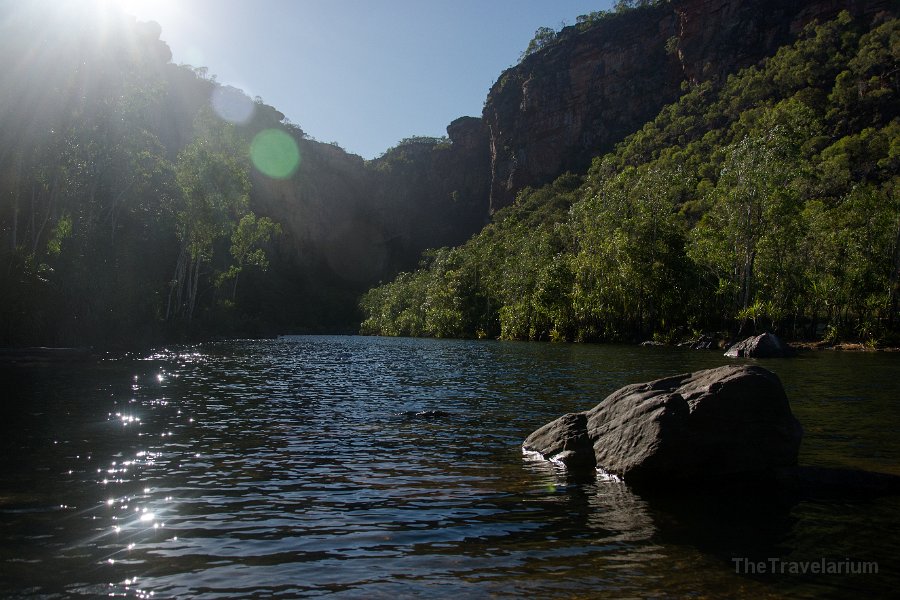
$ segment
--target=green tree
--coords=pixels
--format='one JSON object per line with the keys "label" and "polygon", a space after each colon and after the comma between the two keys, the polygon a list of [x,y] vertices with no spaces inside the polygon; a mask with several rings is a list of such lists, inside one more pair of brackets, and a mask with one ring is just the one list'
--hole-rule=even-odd
{"label": "green tree", "polygon": [[664,169],[649,165],[615,172],[611,163],[607,163],[605,179],[593,180],[596,191],[572,210],[573,232],[578,250],[574,257],[575,272],[574,309],[582,328],[579,337],[589,339],[598,337],[617,339],[634,334],[648,335],[662,330],[683,314],[685,280],[687,276],[687,263],[684,253],[684,228],[676,207],[687,181],[679,169]]}
{"label": "green tree", "polygon": [[231,125],[216,122],[210,114],[203,114],[198,119],[198,136],[179,155],[175,170],[181,197],[175,208],[176,232],[181,245],[171,285],[166,314],[166,319],[181,318],[190,323],[196,308],[200,283],[204,275],[202,268],[211,262],[217,241],[230,236],[235,225],[247,211],[250,191],[249,167],[245,153],[240,152],[240,144]]}
{"label": "green tree", "polygon": [[282,233],[282,226],[267,217],[258,217],[254,212],[248,212],[242,216],[231,234],[231,243],[230,252],[235,262],[219,278],[219,286],[231,280],[231,301],[235,301],[239,276],[247,267],[254,267],[262,271],[267,271],[270,262],[263,246],[274,237]]}
{"label": "green tree", "polygon": [[[802,131],[777,122],[777,114],[772,112],[773,125],[763,124],[756,132],[725,148],[725,160],[715,187],[711,192],[711,209],[692,232],[689,256],[712,274],[717,282],[717,294],[730,300],[725,308],[727,315],[747,319],[756,300],[769,301],[777,280],[782,276],[785,258],[796,254],[784,245],[797,237],[792,229],[801,207],[799,195],[794,185],[801,169],[799,151]],[[768,285],[768,294],[762,289]]]}
{"label": "green tree", "polygon": [[857,51],[837,77],[830,98],[834,106],[828,115],[837,123],[839,130],[845,133],[848,127],[858,128],[886,122],[900,116],[900,30],[900,20],[891,19],[861,37]]}
{"label": "green tree", "polygon": [[529,56],[547,47],[552,44],[557,40],[558,34],[556,30],[552,28],[542,26],[537,29],[533,37],[526,48],[522,53],[520,57],[520,61]]}
{"label": "green tree", "polygon": [[[833,21],[806,28],[797,42],[760,64],[730,76],[727,81],[685,85],[683,96],[603,158],[598,156],[584,179],[568,175],[543,188],[522,190],[514,204],[496,213],[491,223],[461,248],[429,255],[418,272],[404,275],[366,296],[367,322],[398,323],[394,314],[409,314],[404,331],[425,335],[484,334],[513,339],[629,339],[639,334],[669,337],[684,329],[772,327],[790,335],[814,331],[821,319],[850,336],[874,337],[896,332],[900,273],[900,215],[897,203],[897,174],[900,167],[900,123],[894,103],[896,22],[886,22],[865,35],[846,12]],[[426,300],[430,317],[416,307]]]}
{"label": "green tree", "polygon": [[808,203],[803,213],[808,232],[805,240],[806,268],[811,287],[812,310],[830,325],[836,337],[875,339],[896,327],[900,271],[900,201],[897,194],[900,178],[895,177],[882,186],[860,185],[837,201],[827,202],[818,200]]}

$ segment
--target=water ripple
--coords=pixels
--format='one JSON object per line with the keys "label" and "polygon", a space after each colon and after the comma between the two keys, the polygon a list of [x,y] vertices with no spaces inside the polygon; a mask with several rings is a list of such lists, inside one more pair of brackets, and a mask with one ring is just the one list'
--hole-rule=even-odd
{"label": "water ripple", "polygon": [[[728,558],[736,553],[778,552],[780,556],[851,552],[888,561],[900,555],[897,543],[886,538],[874,545],[851,534],[871,512],[882,526],[896,525],[897,501],[884,499],[867,508],[803,505],[765,508],[756,527],[752,508],[731,506],[732,517],[709,506],[675,506],[644,500],[619,481],[572,480],[549,464],[522,460],[520,441],[534,428],[565,412],[587,409],[620,385],[724,363],[720,355],[626,348],[301,336],[289,340],[218,343],[156,352],[143,360],[104,363],[92,369],[6,374],[15,393],[2,447],[6,455],[0,490],[0,594],[7,596],[88,596],[231,598],[333,594],[339,597],[588,596],[772,595],[773,583],[735,575]],[[835,379],[784,362],[775,364],[815,445],[804,454],[810,464],[874,463],[886,471],[900,462],[896,378],[855,390],[835,384]],[[821,591],[822,581],[778,580],[777,592],[809,597]],[[870,581],[863,588],[875,595],[898,584],[897,577]],[[847,357],[884,373],[883,357]],[[849,378],[845,362],[824,365]]]}

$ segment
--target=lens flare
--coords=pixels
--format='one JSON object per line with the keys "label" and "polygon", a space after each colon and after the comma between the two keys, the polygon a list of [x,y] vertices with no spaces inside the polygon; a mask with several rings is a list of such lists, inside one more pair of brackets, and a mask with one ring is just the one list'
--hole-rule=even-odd
{"label": "lens flare", "polygon": [[219,117],[229,122],[237,124],[245,124],[252,118],[255,107],[254,102],[240,90],[230,86],[223,86],[214,88],[211,97],[210,102],[213,109]]}
{"label": "lens flare", "polygon": [[266,129],[257,134],[251,143],[250,150],[250,157],[255,167],[264,174],[275,179],[286,179],[292,176],[300,164],[300,154],[296,141],[286,132],[276,129]]}

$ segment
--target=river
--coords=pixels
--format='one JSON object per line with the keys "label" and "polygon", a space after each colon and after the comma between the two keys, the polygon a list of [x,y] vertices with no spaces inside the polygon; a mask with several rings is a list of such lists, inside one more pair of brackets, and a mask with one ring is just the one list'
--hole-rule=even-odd
{"label": "river", "polygon": [[[520,443],[530,432],[565,412],[585,410],[622,385],[729,363],[720,353],[662,348],[313,336],[274,340],[211,343],[87,365],[3,368],[3,410],[0,481],[0,597],[246,598],[332,595],[339,598],[453,597],[888,597],[900,587],[900,497],[821,498],[787,501],[760,493],[750,498],[706,494],[663,499],[642,497],[618,481],[574,480],[549,464],[525,460]],[[900,474],[900,354],[813,352],[794,359],[759,361],[780,376],[805,433],[800,460],[803,465],[858,468]],[[827,562],[878,564],[878,574],[780,573],[779,568]],[[742,560],[773,567],[750,574]]]}

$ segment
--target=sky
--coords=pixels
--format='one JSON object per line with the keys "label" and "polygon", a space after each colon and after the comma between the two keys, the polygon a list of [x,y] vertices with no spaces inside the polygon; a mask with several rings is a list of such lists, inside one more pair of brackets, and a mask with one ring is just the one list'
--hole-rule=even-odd
{"label": "sky", "polygon": [[444,136],[449,122],[462,115],[479,116],[489,89],[505,68],[515,65],[537,28],[574,24],[578,15],[612,7],[612,0],[98,0],[120,7],[140,20],[154,20],[162,26],[161,38],[171,47],[174,63],[207,68],[220,84],[235,86],[281,111],[310,136],[322,142],[335,142],[348,151],[371,160],[407,136]]}

